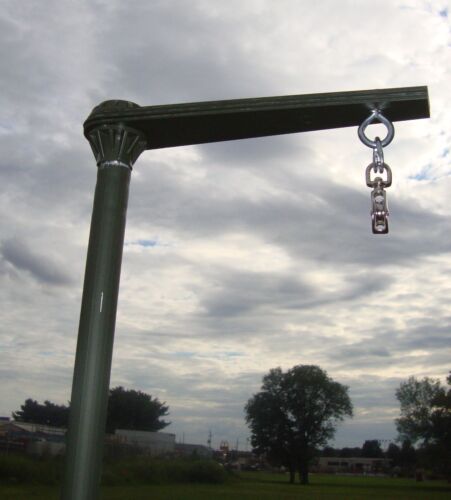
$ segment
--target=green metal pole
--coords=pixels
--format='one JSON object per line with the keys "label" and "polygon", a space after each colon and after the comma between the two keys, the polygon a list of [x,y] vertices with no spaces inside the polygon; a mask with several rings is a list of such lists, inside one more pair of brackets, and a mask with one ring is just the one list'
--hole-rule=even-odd
{"label": "green metal pole", "polygon": [[128,101],[106,101],[95,108],[84,124],[85,135],[91,144],[99,168],[94,204],[83,294],[71,402],[71,411],[67,445],[65,479],[62,500],[95,500],[99,489],[118,292],[130,176],[132,166],[143,150],[230,140],[358,125],[367,117],[370,109],[380,107],[391,121],[429,117],[427,87],[408,88],[277,97],[159,106],[141,107]]}
{"label": "green metal pole", "polygon": [[104,439],[117,304],[130,177],[133,163],[146,147],[146,140],[135,130],[118,125],[98,128],[92,131],[90,142],[98,163],[98,170],[87,258],[72,390],[69,428],[68,433],[64,482],[61,496],[62,500],[94,500],[98,497],[102,465]]}

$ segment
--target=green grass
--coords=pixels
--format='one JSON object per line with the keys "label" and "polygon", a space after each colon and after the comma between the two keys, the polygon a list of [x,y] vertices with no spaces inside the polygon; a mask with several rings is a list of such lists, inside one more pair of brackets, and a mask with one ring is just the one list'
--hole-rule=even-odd
{"label": "green grass", "polygon": [[[346,477],[327,475],[311,475],[311,485],[288,484],[286,475],[261,473],[244,473],[222,484],[188,484],[144,485],[134,484],[130,485],[104,486],[102,490],[102,500],[249,500],[294,500],[298,499],[321,500],[333,500],[337,499],[352,500],[381,499],[385,500],[398,499],[413,500],[417,499],[432,500],[443,500],[451,498],[451,486],[442,481],[426,481],[418,484],[415,480],[362,477]],[[59,495],[58,487],[22,485],[0,486],[0,499],[5,500],[57,500]]]}

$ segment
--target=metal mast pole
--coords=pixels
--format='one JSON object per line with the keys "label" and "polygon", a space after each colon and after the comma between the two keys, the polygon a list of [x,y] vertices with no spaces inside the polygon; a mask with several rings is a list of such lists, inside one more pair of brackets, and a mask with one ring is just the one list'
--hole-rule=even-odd
{"label": "metal mast pole", "polygon": [[360,125],[372,109],[382,109],[386,117],[392,121],[429,118],[428,87],[410,87],[405,88],[257,98],[142,107],[127,101],[106,101],[95,108],[84,124],[85,135],[92,147],[98,166],[98,172],[89,242],[72,390],[65,473],[62,500],[95,500],[99,491],[110,374],[129,184],[132,165],[144,150],[327,129]]}
{"label": "metal mast pole", "polygon": [[[89,139],[97,161],[98,170],[87,258],[71,399],[70,419],[67,443],[65,478],[61,499],[66,500],[95,500],[98,496],[100,482],[107,407],[119,284],[130,177],[133,164],[146,146],[146,141],[138,131],[119,125],[109,125],[92,130]],[[132,103],[119,102],[109,102],[103,106],[115,109],[122,106],[131,107]]]}

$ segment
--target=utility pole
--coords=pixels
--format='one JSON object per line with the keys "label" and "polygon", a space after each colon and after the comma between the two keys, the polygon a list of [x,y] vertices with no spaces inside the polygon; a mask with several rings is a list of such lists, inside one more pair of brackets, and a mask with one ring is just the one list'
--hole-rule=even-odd
{"label": "utility pole", "polygon": [[211,449],[212,445],[212,433],[211,428],[209,431],[207,443],[209,449]]}
{"label": "utility pole", "polygon": [[426,86],[406,88],[260,98],[141,107],[131,102],[118,100],[107,101],[94,108],[84,125],[84,131],[93,151],[98,168],[88,249],[73,379],[64,482],[62,500],[96,500],[100,486],[101,468],[120,274],[130,178],[133,165],[143,151],[161,148],[354,126],[359,126],[373,109],[381,109],[390,121],[409,120],[429,117],[428,95]]}

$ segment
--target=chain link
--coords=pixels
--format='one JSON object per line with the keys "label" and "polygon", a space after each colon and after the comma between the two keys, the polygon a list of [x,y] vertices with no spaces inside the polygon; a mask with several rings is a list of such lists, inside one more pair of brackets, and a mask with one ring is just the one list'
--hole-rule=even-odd
{"label": "chain link", "polygon": [[373,155],[374,173],[377,173],[378,170],[382,175],[383,171],[384,159],[384,155],[381,141],[379,137],[376,137],[375,140],[376,145],[373,149]]}

